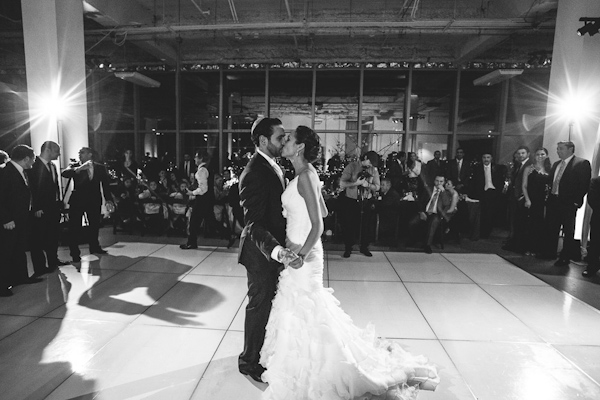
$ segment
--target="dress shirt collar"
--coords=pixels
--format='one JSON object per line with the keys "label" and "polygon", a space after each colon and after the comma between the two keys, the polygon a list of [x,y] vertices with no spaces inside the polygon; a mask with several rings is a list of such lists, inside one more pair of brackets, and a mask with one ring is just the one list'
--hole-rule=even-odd
{"label": "dress shirt collar", "polygon": [[574,156],[574,154],[573,154],[564,160],[566,166],[569,163]]}
{"label": "dress shirt collar", "polygon": [[28,181],[25,175],[24,168],[13,160],[10,160],[10,164],[11,162],[17,170],[19,172],[27,186],[28,186]]}
{"label": "dress shirt collar", "polygon": [[257,153],[259,154],[266,159],[271,166],[279,168],[279,167],[272,157],[268,156],[267,154],[263,152],[259,149],[257,149]]}

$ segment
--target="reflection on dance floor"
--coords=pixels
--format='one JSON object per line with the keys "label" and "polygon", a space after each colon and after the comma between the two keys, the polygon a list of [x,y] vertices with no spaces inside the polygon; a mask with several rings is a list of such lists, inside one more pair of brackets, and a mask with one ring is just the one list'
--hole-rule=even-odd
{"label": "reflection on dance floor", "polygon": [[[0,299],[0,385],[3,399],[124,399],[133,398],[226,400],[259,399],[264,387],[237,373],[237,357],[243,344],[243,311],[247,287],[244,268],[237,263],[237,250],[203,246],[197,250],[181,251],[177,245],[142,243],[118,243],[108,248],[107,256],[84,255],[82,261],[45,276],[42,283],[18,286],[13,297]],[[343,259],[340,252],[327,253],[324,278],[358,326],[373,322],[380,334],[397,341],[413,354],[425,354],[438,368],[442,382],[436,392],[421,392],[419,399],[461,400],[476,399],[600,399],[600,312],[555,289],[494,254],[437,254],[374,252],[373,258],[359,256]]]}

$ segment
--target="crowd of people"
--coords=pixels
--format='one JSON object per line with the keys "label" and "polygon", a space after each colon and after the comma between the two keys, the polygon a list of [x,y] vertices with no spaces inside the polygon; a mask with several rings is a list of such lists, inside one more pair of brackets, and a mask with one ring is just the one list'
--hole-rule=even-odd
{"label": "crowd of people", "polygon": [[[354,242],[359,239],[361,253],[371,256],[367,246],[376,239],[382,244],[398,245],[403,239],[408,247],[421,245],[426,253],[431,253],[433,244],[437,241],[443,247],[444,240],[466,237],[473,241],[490,237],[493,229],[500,226],[508,228],[509,234],[504,244],[503,249],[542,259],[557,259],[556,266],[567,266],[570,260],[579,260],[581,255],[579,243],[574,240],[576,211],[584,204],[584,198],[589,189],[588,204],[594,209],[598,210],[597,178],[591,179],[590,162],[576,156],[573,142],[561,142],[557,144],[558,161],[551,165],[547,148],[539,148],[531,155],[528,146],[521,146],[514,152],[514,161],[510,167],[495,163],[491,153],[484,153],[479,160],[468,161],[464,149],[458,148],[453,159],[443,161],[440,151],[435,151],[433,159],[423,164],[414,152],[394,152],[383,162],[374,151],[367,153],[357,161],[346,162],[338,157],[326,167],[331,171],[339,171],[325,177],[325,194],[329,208],[338,214],[327,226],[331,231],[340,230],[345,244],[344,258],[350,256]],[[590,263],[583,276],[593,276],[599,270],[598,254],[591,245],[588,257]],[[596,215],[590,221],[592,238],[599,229]],[[559,253],[558,242],[562,231],[563,244]]]}
{"label": "crowd of people", "polygon": [[[522,146],[515,151],[512,167],[495,163],[490,153],[483,154],[480,160],[468,160],[463,149],[457,148],[454,159],[444,160],[436,150],[432,160],[423,164],[414,152],[392,152],[385,161],[375,152],[369,151],[354,159],[344,160],[337,156],[331,158],[326,167],[319,169],[329,213],[325,218],[326,236],[337,235],[345,246],[344,257],[350,257],[356,243],[362,255],[371,256],[369,245],[376,241],[384,245],[397,246],[404,240],[407,247],[420,246],[429,254],[436,242],[443,248],[444,241],[466,237],[473,241],[489,237],[494,227],[505,224],[509,232],[503,249],[545,259],[557,259],[556,266],[563,266],[580,257],[579,243],[574,239],[576,214],[589,190],[588,203],[595,210],[599,209],[598,178],[591,179],[590,161],[576,157],[573,142],[559,142],[557,146],[558,161],[551,166],[548,149],[540,148],[531,153],[529,148]],[[53,162],[60,156],[60,146],[53,142],[45,142],[38,157],[29,146],[17,145],[10,155],[0,150],[0,210],[2,218],[2,239],[0,245],[0,262],[11,266],[0,268],[0,295],[10,295],[10,286],[38,282],[41,275],[68,263],[56,257],[60,237],[68,243],[73,263],[80,261],[79,243],[85,238],[92,253],[103,254],[97,236],[102,222],[102,204],[112,218],[116,229],[179,233],[188,239],[180,247],[185,250],[197,248],[197,235],[203,227],[203,237],[222,238],[232,247],[245,223],[240,200],[236,171],[244,166],[228,164],[220,173],[211,168],[211,156],[205,151],[184,154],[181,164],[165,163],[147,156],[140,164],[135,160],[131,150],[126,150],[121,160],[107,166],[94,161],[95,152],[86,146],[65,170],[59,172]],[[598,252],[591,246],[588,256],[589,264],[583,276],[594,276],[600,267]],[[597,242],[599,213],[595,212],[591,220],[591,243]],[[28,277],[25,253],[30,248],[35,275]],[[60,191],[59,176],[69,180],[70,193]],[[293,169],[282,164],[283,179],[294,173]],[[69,194],[68,211],[64,209],[64,194]],[[556,250],[562,231],[563,243],[560,253]],[[88,222],[82,227],[83,215]]]}

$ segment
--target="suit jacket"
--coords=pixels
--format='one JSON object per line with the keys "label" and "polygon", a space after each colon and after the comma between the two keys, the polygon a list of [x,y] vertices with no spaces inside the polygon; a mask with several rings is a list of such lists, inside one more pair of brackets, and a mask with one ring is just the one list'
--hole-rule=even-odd
{"label": "suit jacket", "polygon": [[592,209],[594,213],[598,214],[600,217],[600,176],[591,179],[588,194],[587,201],[589,205]]}
{"label": "suit jacket", "polygon": [[239,190],[241,204],[244,210],[244,217],[245,225],[240,240],[240,250],[238,260],[242,265],[273,261],[270,254],[277,245],[285,245],[285,235],[286,221],[282,214],[281,196],[283,192],[283,188],[277,174],[265,158],[256,152],[240,175]]}
{"label": "suit jacket", "polygon": [[388,171],[386,176],[391,180],[392,186],[397,192],[403,189],[402,185],[404,177],[403,175],[405,167],[397,160],[394,160],[388,164]]}
{"label": "suit jacket", "polygon": [[21,233],[26,232],[26,228],[30,210],[31,192],[29,188],[26,184],[21,174],[13,164],[8,162],[0,175],[0,224],[3,225],[9,222],[14,221],[17,229],[19,229]]}
{"label": "suit jacket", "polygon": [[515,174],[512,178],[513,194],[515,199],[520,199],[523,195],[523,188],[522,190],[523,178],[524,172],[528,166],[530,166],[533,162],[531,156],[523,165],[522,163],[520,168]]}
{"label": "suit jacket", "polygon": [[[186,176],[185,169],[185,161],[182,161],[179,166],[178,173],[179,171],[180,176],[185,177],[185,178],[189,179],[189,175]],[[193,159],[189,161],[190,163],[190,169],[189,173],[191,174],[195,174],[197,170],[197,167],[194,159]]]}
{"label": "suit jacket", "polygon": [[[482,199],[485,191],[485,175],[483,163],[479,163],[474,167],[471,182],[469,188],[469,197],[480,200]],[[498,194],[502,191],[504,186],[505,170],[500,166],[493,163],[491,165],[492,182]]]}
{"label": "suit jacket", "polygon": [[449,160],[446,171],[447,171],[447,177],[452,180],[457,189],[460,193],[464,193],[468,190],[468,186],[471,173],[469,162],[463,158],[461,168],[459,174],[458,167],[458,160],[455,159]]}
{"label": "suit jacket", "polygon": [[447,161],[443,160],[439,160],[437,163],[435,159],[433,159],[426,163],[426,176],[432,185],[436,176],[446,176]]}
{"label": "suit jacket", "polygon": [[[452,194],[445,190],[439,194],[437,204],[436,210],[437,214],[443,218],[447,221],[449,221],[452,215],[447,213],[450,208],[452,204]],[[423,201],[421,203],[421,211],[425,213],[428,204],[434,192],[433,189],[428,196],[422,196]],[[426,193],[430,193],[427,190]]]}
{"label": "suit jacket", "polygon": [[93,162],[94,168],[93,179],[90,181],[87,170],[76,172],[74,168],[69,167],[62,172],[62,176],[66,178],[72,178],[74,182],[74,189],[69,200],[69,204],[74,205],[80,205],[90,203],[97,205],[102,204],[101,185],[106,201],[111,201],[108,174],[104,165],[99,163]]}
{"label": "suit jacket", "polygon": [[[591,167],[589,161],[575,156],[574,156],[566,166],[559,184],[558,195],[559,201],[570,205],[574,205],[578,208],[582,207],[584,197],[589,189],[591,177]],[[555,171],[560,166],[561,160],[554,163],[550,174],[552,181],[554,181]]]}
{"label": "suit jacket", "polygon": [[27,171],[29,179],[31,193],[33,198],[32,211],[42,210],[46,213],[51,210],[55,210],[57,206],[57,194],[59,193],[58,180],[58,176],[56,177],[58,182],[55,182],[51,172],[48,169],[42,160],[38,156],[31,169]]}

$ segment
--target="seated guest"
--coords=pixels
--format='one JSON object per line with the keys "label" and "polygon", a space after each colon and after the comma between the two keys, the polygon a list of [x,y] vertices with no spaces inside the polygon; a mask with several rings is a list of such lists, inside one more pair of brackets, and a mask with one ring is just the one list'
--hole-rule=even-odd
{"label": "seated guest", "polygon": [[383,178],[381,181],[381,186],[380,193],[377,199],[376,206],[376,211],[379,216],[379,237],[382,242],[388,242],[395,237],[397,228],[400,209],[400,203],[401,199],[399,194],[392,187],[392,183],[390,178]]}
{"label": "seated guest", "polygon": [[158,185],[157,190],[162,193],[167,194],[169,193],[170,185],[169,180],[167,176],[167,174],[165,170],[160,170],[158,176],[158,180],[156,181],[157,185]]}
{"label": "seated guest", "polygon": [[164,203],[162,197],[157,193],[158,185],[156,181],[150,181],[148,187],[142,190],[138,197],[142,206],[142,211],[145,216],[153,216],[155,215],[160,217],[160,219],[167,219],[168,217],[167,211],[165,207],[163,207]]}
{"label": "seated guest", "polygon": [[170,218],[170,228],[183,231],[187,236],[187,227],[191,213],[190,202],[195,197],[188,195],[188,184],[186,181],[182,181],[179,185],[178,191],[171,193],[170,196],[169,212]]}
{"label": "seated guest", "polygon": [[452,195],[452,203],[450,209],[448,209],[447,214],[452,216],[444,233],[448,233],[453,230],[453,237],[454,235],[457,239],[459,235],[459,227],[455,224],[456,220],[456,216],[458,213],[459,207],[460,195],[456,189],[454,183],[451,179],[446,179],[446,182],[444,186],[445,190]]}
{"label": "seated guest", "polygon": [[445,178],[442,176],[436,176],[432,193],[427,203],[421,202],[425,205],[420,214],[421,220],[427,222],[426,244],[424,249],[427,254],[431,254],[432,250],[431,246],[433,241],[434,236],[442,221],[450,221],[452,214],[448,211],[455,211],[458,200],[458,195],[444,190]]}
{"label": "seated guest", "polygon": [[126,177],[117,187],[114,191],[114,199],[116,206],[118,216],[124,225],[127,225],[136,221],[137,215],[137,203],[135,187],[132,178]]}

